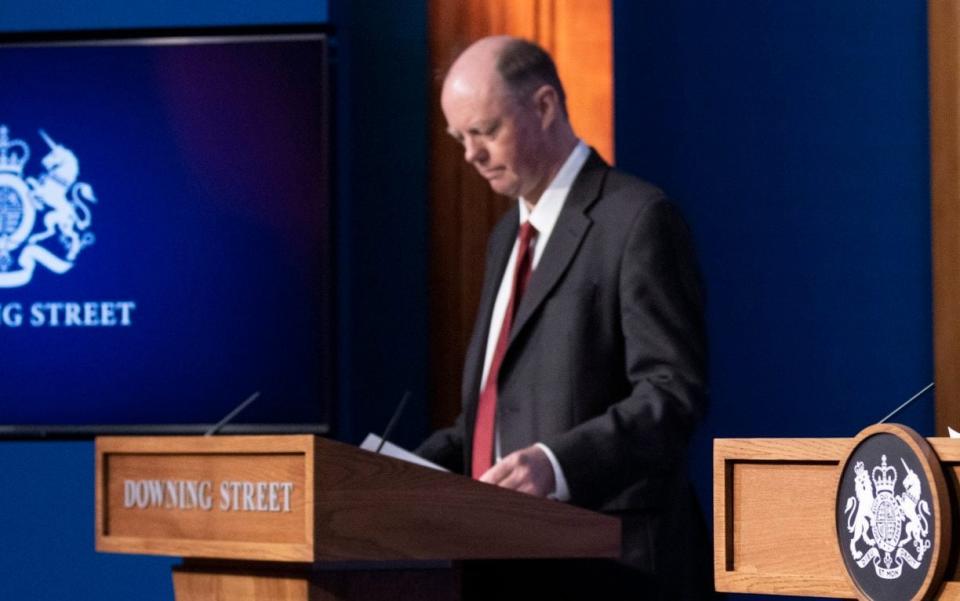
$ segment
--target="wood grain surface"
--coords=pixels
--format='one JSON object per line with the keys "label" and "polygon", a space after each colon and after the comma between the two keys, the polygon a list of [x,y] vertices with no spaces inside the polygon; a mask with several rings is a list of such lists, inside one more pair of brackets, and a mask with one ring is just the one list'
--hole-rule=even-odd
{"label": "wood grain surface", "polygon": [[[314,436],[141,437],[99,437],[96,443],[96,542],[97,550],[195,557],[214,557],[287,561],[312,561],[314,554]],[[128,479],[211,480],[214,484],[214,509],[124,508],[124,481]],[[289,512],[221,511],[217,506],[219,502],[218,487],[224,481],[287,481],[293,483]]]}
{"label": "wood grain surface", "polygon": [[945,435],[947,426],[960,427],[960,345],[960,40],[960,3],[953,0],[928,0],[929,85],[930,106],[931,217],[935,378],[936,434]]}
{"label": "wood grain surface", "polygon": [[318,571],[305,567],[285,567],[272,571],[252,566],[214,566],[186,562],[174,569],[173,578],[177,601],[366,601],[401,599],[405,601],[458,601],[461,597],[460,571],[456,567],[432,568],[368,569],[348,569],[329,571]]}
{"label": "wood grain surface", "polygon": [[[841,467],[860,437],[848,439],[718,439],[714,441],[714,467],[715,583],[718,591],[855,599],[858,594],[847,575],[836,544],[835,503]],[[938,477],[935,470],[928,474],[938,492],[933,497],[940,510],[937,515],[945,522],[941,544],[950,547],[957,524],[955,517],[957,492],[960,485],[960,440],[928,437],[929,449],[919,443],[910,445],[941,466],[944,475]],[[932,598],[944,601],[960,601],[960,567],[955,549],[939,567],[947,579]],[[926,583],[936,582],[939,576],[932,571]]]}
{"label": "wood grain surface", "polygon": [[558,502],[550,501],[484,484],[465,477],[437,471],[354,449],[346,445],[323,440],[317,452],[317,524],[318,558],[329,560],[464,559],[594,557],[620,557],[620,520]]}
{"label": "wood grain surface", "polygon": [[[462,476],[436,471],[314,436],[225,436],[221,437],[105,437],[97,439],[97,550],[172,555],[187,557],[299,562],[604,557],[620,557],[620,522],[616,518],[481,483]],[[123,509],[122,505],[123,478],[193,478],[294,480],[296,492],[290,513]]]}
{"label": "wood grain surface", "polygon": [[714,443],[714,472],[715,580],[717,591],[854,598],[854,591],[847,580],[835,538],[834,502],[839,464],[851,447],[850,439],[717,439]]}

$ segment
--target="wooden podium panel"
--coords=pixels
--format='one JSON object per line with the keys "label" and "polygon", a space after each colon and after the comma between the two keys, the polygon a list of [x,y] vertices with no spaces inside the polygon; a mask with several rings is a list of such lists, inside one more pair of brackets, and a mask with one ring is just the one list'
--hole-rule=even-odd
{"label": "wooden podium panel", "polygon": [[411,464],[318,438],[317,485],[317,559],[327,561],[451,560],[522,558],[619,558],[621,550],[620,519],[556,502],[478,482],[469,478]]}
{"label": "wooden podium panel", "polygon": [[[389,458],[311,435],[296,436],[149,437],[102,437],[97,439],[96,525],[98,550],[220,559],[308,562],[535,558],[620,557],[620,525],[617,519],[561,503],[541,499]],[[130,506],[126,487],[139,485],[163,502],[146,507]],[[187,486],[182,496],[178,483],[210,483],[204,489],[210,508],[199,507]],[[183,506],[168,501],[179,496],[187,497]],[[156,492],[157,481],[165,488]]]}
{"label": "wooden podium panel", "polygon": [[718,591],[767,593],[847,598],[855,598],[855,593],[843,571],[843,563],[835,537],[835,492],[839,475],[839,465],[852,446],[852,439],[812,439],[717,439],[714,445],[714,468],[715,582]]}
{"label": "wooden podium panel", "polygon": [[[940,461],[953,502],[954,512],[954,529],[960,528],[960,520],[956,514],[958,504],[957,493],[960,489],[960,440],[945,438],[927,438]],[[938,601],[960,601],[960,563],[957,559],[957,551],[955,550],[946,571],[944,584],[938,597]],[[954,532],[954,541],[958,540],[956,532]]]}
{"label": "wooden podium panel", "polygon": [[541,558],[619,558],[621,551],[620,519],[411,464],[310,435],[285,436],[101,437],[96,440],[96,548],[100,551],[181,556],[186,562],[173,570],[177,601],[311,601],[400,598],[421,601],[459,599],[459,560]]}
{"label": "wooden podium panel", "polygon": [[[858,595],[846,575],[836,536],[836,498],[842,462],[856,443],[854,439],[812,439],[718,439],[714,441],[714,557],[716,590],[720,591],[854,599]],[[960,483],[960,440],[929,438],[929,442],[945,473],[947,492],[955,506]],[[955,551],[948,561],[943,584],[935,598],[941,601],[960,601],[960,566]]]}
{"label": "wooden podium panel", "polygon": [[314,441],[311,435],[296,436],[148,437],[102,437],[97,439],[96,502],[97,550],[195,557],[311,562],[314,558]]}
{"label": "wooden podium panel", "polygon": [[353,566],[348,569],[331,569],[313,572],[306,568],[273,570],[249,565],[209,565],[202,562],[189,562],[174,569],[173,578],[177,601],[293,601],[339,601],[356,599],[366,601],[401,599],[407,601],[455,601],[461,598],[460,572],[449,567],[432,566],[416,568],[409,566],[380,569],[364,569]]}

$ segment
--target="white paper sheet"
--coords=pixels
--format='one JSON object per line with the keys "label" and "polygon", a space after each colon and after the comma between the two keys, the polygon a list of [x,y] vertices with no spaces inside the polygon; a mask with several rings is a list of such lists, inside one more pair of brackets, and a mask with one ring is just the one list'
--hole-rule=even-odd
{"label": "white paper sheet", "polygon": [[[387,441],[381,450],[380,454],[426,467],[440,471],[450,471],[421,457],[405,449]],[[373,452],[375,452],[380,443],[382,438],[375,434],[369,433],[360,446],[361,449]]]}

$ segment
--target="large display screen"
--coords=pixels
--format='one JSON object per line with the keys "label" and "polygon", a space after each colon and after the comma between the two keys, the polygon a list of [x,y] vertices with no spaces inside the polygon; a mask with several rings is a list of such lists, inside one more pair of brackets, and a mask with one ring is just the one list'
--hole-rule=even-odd
{"label": "large display screen", "polygon": [[317,431],[329,424],[331,401],[332,285],[327,36],[319,32],[277,31],[226,35],[221,32],[185,36],[159,33],[133,38],[117,33],[97,39],[19,40],[0,44],[0,249],[0,432],[89,432],[162,428],[178,430],[214,423],[254,392],[262,394],[237,422]]}

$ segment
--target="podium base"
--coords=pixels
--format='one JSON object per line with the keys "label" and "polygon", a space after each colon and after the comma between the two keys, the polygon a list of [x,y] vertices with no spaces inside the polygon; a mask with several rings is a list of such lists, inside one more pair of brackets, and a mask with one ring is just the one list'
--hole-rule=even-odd
{"label": "podium base", "polygon": [[180,565],[173,568],[173,578],[176,601],[343,601],[401,599],[416,601],[458,601],[462,598],[460,568],[451,563],[412,565],[351,563],[317,566],[307,564],[212,562],[197,560],[186,560]]}

